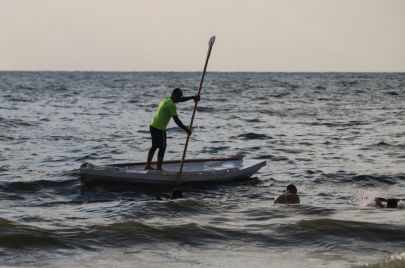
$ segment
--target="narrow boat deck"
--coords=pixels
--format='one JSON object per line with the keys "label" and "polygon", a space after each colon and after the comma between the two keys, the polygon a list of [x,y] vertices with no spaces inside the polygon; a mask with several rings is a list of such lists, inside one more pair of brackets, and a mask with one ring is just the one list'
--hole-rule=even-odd
{"label": "narrow boat deck", "polygon": [[[193,172],[214,171],[228,169],[242,169],[247,167],[251,165],[255,160],[232,160],[230,161],[217,161],[195,162],[186,162],[183,167],[183,172]],[[132,165],[128,165],[119,167],[124,168],[128,171],[126,172],[141,173],[148,173],[144,169],[145,165],[136,164]],[[162,167],[164,172],[178,172],[180,168],[180,163],[164,163]],[[152,165],[152,167],[156,168],[156,165]]]}

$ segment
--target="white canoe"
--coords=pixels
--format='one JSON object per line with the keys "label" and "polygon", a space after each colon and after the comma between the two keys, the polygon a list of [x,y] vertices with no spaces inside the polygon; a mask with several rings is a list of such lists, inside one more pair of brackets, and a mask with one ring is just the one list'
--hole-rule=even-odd
{"label": "white canoe", "polygon": [[124,183],[152,184],[157,185],[184,183],[206,183],[215,182],[213,183],[227,182],[250,177],[261,168],[266,165],[266,161],[254,160],[247,160],[240,158],[222,158],[220,159],[193,159],[185,161],[182,174],[179,178],[179,173],[180,161],[167,161],[163,163],[163,171],[153,170],[144,171],[145,163],[129,163],[104,166],[99,166],[87,163],[83,164],[80,168],[81,179],[83,183],[95,182]]}

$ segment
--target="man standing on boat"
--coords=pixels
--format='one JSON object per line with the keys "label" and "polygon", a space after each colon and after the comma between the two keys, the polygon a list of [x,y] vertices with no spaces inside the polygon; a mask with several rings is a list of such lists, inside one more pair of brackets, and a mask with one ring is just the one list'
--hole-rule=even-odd
{"label": "man standing on boat", "polygon": [[152,169],[151,164],[155,151],[159,149],[158,153],[157,170],[162,170],[162,165],[165,151],[166,147],[166,129],[169,122],[172,117],[173,117],[175,123],[181,128],[189,135],[193,132],[183,124],[178,117],[175,103],[180,102],[184,102],[192,99],[197,103],[200,99],[199,95],[192,96],[188,97],[184,97],[181,88],[175,88],[172,92],[171,96],[164,97],[161,101],[153,118],[150,125],[150,130],[152,141],[152,146],[149,151],[146,165],[145,170],[149,170]]}

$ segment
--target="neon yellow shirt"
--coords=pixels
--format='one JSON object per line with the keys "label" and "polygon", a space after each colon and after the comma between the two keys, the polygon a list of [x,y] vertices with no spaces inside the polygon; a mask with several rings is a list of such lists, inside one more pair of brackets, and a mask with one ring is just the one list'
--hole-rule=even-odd
{"label": "neon yellow shirt", "polygon": [[155,128],[162,130],[165,130],[172,116],[177,116],[176,106],[172,99],[172,98],[167,96],[162,99],[152,120],[150,125]]}

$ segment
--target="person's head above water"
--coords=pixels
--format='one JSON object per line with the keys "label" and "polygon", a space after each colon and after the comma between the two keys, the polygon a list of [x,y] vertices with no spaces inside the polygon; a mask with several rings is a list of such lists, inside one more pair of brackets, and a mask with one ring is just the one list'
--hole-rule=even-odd
{"label": "person's head above water", "polygon": [[288,193],[297,194],[297,189],[295,185],[293,184],[291,184],[286,187],[286,192]]}
{"label": "person's head above water", "polygon": [[171,96],[171,97],[173,101],[173,102],[177,102],[180,101],[183,96],[183,93],[181,89],[180,88],[177,88],[173,89]]}
{"label": "person's head above water", "polygon": [[183,198],[183,191],[178,189],[174,190],[173,191],[170,195],[165,193],[160,195],[158,195],[157,194],[156,199],[162,201],[164,200],[175,199]]}
{"label": "person's head above water", "polygon": [[288,184],[290,185],[286,186],[286,189],[283,194],[282,194],[274,200],[274,203],[277,204],[298,204],[300,203],[300,199],[298,194],[297,193],[297,189],[295,185],[293,184]]}
{"label": "person's head above water", "polygon": [[[384,208],[398,208],[398,202],[402,200],[394,198],[388,198],[376,197],[375,200],[375,204],[377,207]],[[383,202],[386,202],[386,206],[384,206]]]}
{"label": "person's head above water", "polygon": [[390,199],[386,199],[387,204],[387,208],[398,208],[398,202],[401,200],[393,198],[388,198]]}
{"label": "person's head above water", "polygon": [[171,199],[174,199],[183,198],[183,192],[180,190],[174,190],[171,195]]}

